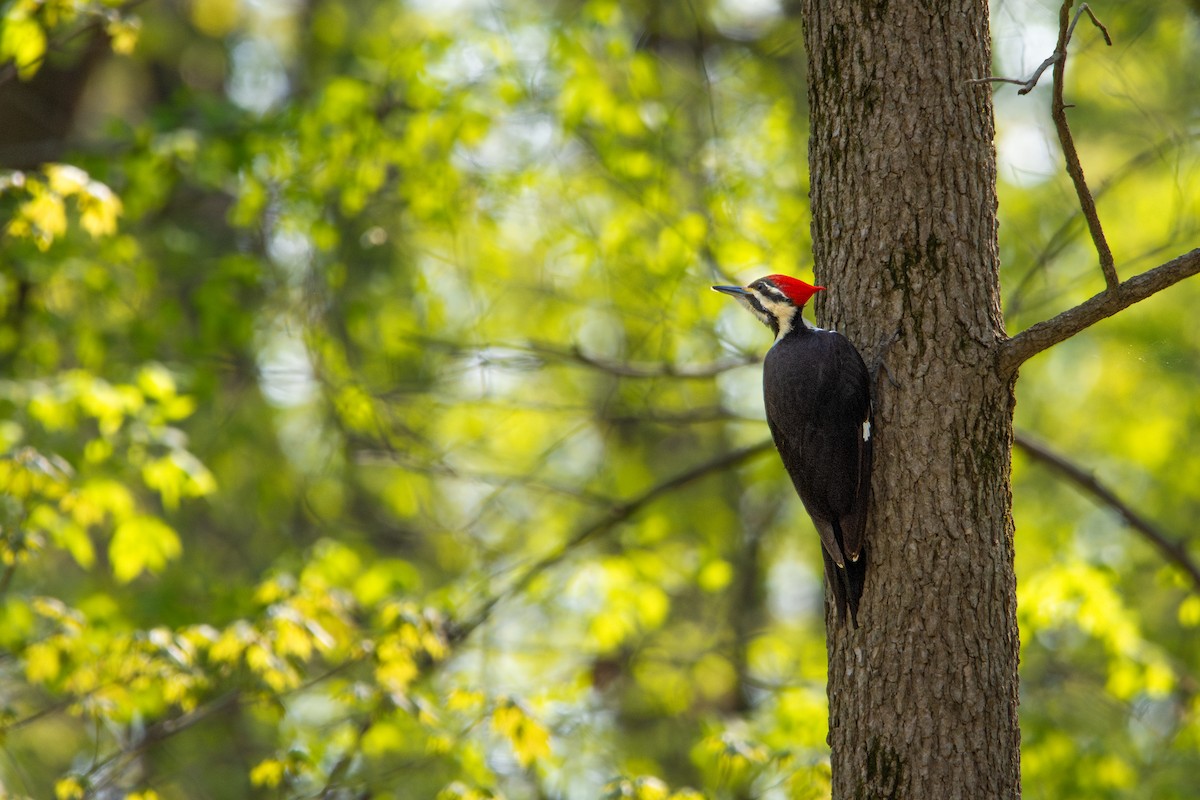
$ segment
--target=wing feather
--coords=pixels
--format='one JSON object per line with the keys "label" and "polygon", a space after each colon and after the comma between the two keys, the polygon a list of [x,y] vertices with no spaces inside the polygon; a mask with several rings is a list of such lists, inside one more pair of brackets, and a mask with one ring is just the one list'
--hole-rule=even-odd
{"label": "wing feather", "polygon": [[[872,453],[871,427],[872,411],[869,396],[869,374],[859,353],[846,338],[832,331],[797,332],[780,340],[768,353],[763,370],[767,418],[780,456],[804,505],[818,530],[825,552],[840,569],[865,554],[864,531],[869,500]],[[857,607],[857,596],[850,603]]]}

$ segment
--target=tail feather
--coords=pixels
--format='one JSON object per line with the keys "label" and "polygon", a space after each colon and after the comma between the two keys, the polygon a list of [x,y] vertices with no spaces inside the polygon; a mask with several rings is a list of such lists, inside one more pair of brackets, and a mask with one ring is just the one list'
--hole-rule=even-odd
{"label": "tail feather", "polygon": [[847,562],[846,567],[843,571],[845,580],[847,595],[847,604],[855,627],[858,627],[857,615],[865,584],[865,579],[868,563],[868,552],[865,545],[861,550],[858,560]]}
{"label": "tail feather", "polygon": [[[848,612],[854,627],[858,628],[857,615],[864,587],[868,561],[867,549],[863,545],[857,560],[846,560],[844,568],[838,566],[824,546],[822,548],[826,577],[832,590],[839,619],[844,622]],[[836,519],[833,523],[833,528],[837,541],[841,542],[841,527]]]}

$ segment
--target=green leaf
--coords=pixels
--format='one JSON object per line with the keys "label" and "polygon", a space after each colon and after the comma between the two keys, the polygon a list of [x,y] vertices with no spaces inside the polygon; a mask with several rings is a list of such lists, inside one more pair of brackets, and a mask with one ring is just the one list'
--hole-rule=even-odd
{"label": "green leaf", "polygon": [[124,583],[131,581],[143,572],[159,573],[168,561],[178,557],[182,550],[178,535],[173,529],[159,519],[151,516],[137,516],[123,522],[117,527],[110,544],[109,555],[114,575],[119,582]]}
{"label": "green leaf", "polygon": [[36,642],[25,649],[25,658],[26,676],[32,683],[46,683],[54,680],[59,676],[61,669],[61,654],[58,648],[49,642]]}
{"label": "green leaf", "polygon": [[12,61],[16,67],[18,76],[24,81],[33,77],[41,66],[46,49],[47,41],[45,31],[35,20],[22,15],[6,18],[0,25],[0,62]]}
{"label": "green leaf", "polygon": [[535,761],[550,755],[550,746],[549,733],[545,727],[531,717],[516,703],[509,701],[502,701],[495,709],[492,716],[492,724],[494,729],[511,743],[514,752],[521,765],[527,767]]}
{"label": "green leaf", "polygon": [[276,787],[284,780],[285,766],[281,761],[274,759],[267,759],[258,763],[250,772],[250,780],[253,786],[272,788]]}

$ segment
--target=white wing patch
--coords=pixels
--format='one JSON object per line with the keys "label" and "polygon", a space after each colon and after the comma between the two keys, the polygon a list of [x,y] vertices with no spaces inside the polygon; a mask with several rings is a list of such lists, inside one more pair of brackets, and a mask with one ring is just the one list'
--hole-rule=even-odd
{"label": "white wing patch", "polygon": [[871,425],[869,420],[864,420],[862,427],[862,437],[863,441],[869,441],[871,436]]}

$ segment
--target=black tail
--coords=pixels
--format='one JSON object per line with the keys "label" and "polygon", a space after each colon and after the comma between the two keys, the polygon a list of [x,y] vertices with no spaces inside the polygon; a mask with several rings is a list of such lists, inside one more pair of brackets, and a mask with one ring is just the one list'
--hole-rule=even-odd
{"label": "black tail", "polygon": [[[868,550],[864,545],[857,561],[847,561],[844,568],[838,567],[822,546],[822,553],[824,560],[826,577],[832,589],[839,619],[845,621],[848,611],[854,627],[858,628],[857,613],[864,588],[868,562]],[[834,520],[833,529],[836,538],[840,545],[842,539],[840,525]]]}
{"label": "black tail", "polygon": [[847,561],[845,570],[841,571],[844,577],[847,596],[847,603],[854,626],[858,628],[857,615],[865,584],[865,580],[868,564],[868,551],[864,545],[857,561]]}

